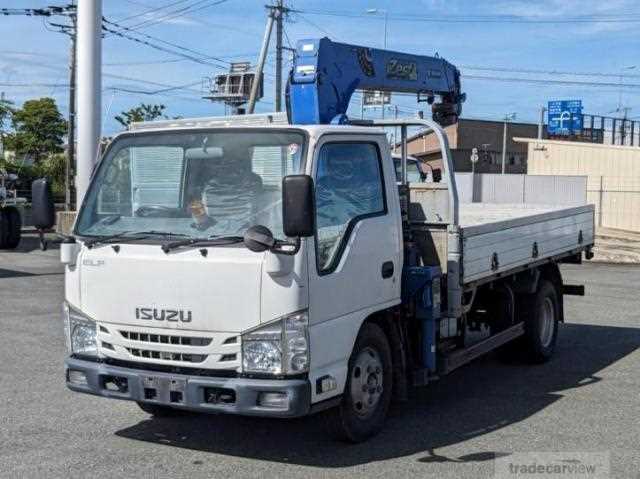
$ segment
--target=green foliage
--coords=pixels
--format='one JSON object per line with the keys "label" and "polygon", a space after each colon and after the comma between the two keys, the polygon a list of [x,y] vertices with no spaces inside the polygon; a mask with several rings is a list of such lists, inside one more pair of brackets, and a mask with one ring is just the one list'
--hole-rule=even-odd
{"label": "green foliage", "polygon": [[158,118],[167,118],[163,111],[166,109],[165,105],[160,104],[158,105],[141,103],[140,105],[123,112],[115,117],[115,120],[119,122],[123,127],[127,128],[132,122],[152,121]]}
{"label": "green foliage", "polygon": [[5,139],[7,149],[14,150],[18,156],[27,155],[33,157],[35,163],[52,154],[62,152],[63,138],[67,131],[67,123],[59,111],[53,98],[41,98],[39,99],[26,101],[21,108],[12,112],[12,123],[14,132]]}
{"label": "green foliage", "polygon": [[44,177],[51,179],[52,183],[52,189],[55,196],[63,195],[65,190],[65,174],[66,156],[61,153],[57,153],[48,156],[37,164],[31,165],[22,165],[12,162],[6,161],[0,158],[0,169],[3,169],[10,173],[16,173],[19,177],[19,190],[29,190],[33,180]]}

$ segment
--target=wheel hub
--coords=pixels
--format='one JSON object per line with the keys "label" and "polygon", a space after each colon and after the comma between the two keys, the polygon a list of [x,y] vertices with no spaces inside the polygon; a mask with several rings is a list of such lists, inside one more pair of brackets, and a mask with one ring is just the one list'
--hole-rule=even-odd
{"label": "wheel hub", "polygon": [[551,343],[554,335],[555,319],[555,310],[553,302],[550,298],[546,297],[544,300],[540,310],[541,320],[540,339],[541,343],[544,347],[548,347]]}
{"label": "wheel hub", "polygon": [[357,415],[364,417],[371,415],[376,409],[383,392],[383,375],[382,364],[379,354],[373,348],[365,348],[357,355],[351,374],[351,394],[354,409]]}

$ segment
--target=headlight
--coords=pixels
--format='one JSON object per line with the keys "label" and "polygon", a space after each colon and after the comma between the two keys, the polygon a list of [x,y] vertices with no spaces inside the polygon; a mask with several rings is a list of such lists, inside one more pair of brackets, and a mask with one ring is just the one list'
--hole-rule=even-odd
{"label": "headlight", "polygon": [[96,322],[76,309],[65,303],[63,308],[64,316],[64,321],[65,337],[68,349],[70,354],[77,354],[83,356],[98,357],[96,334]]}
{"label": "headlight", "polygon": [[309,370],[308,314],[305,310],[281,318],[265,326],[246,333],[242,335],[242,364],[243,372],[248,373],[287,374],[299,374]]}

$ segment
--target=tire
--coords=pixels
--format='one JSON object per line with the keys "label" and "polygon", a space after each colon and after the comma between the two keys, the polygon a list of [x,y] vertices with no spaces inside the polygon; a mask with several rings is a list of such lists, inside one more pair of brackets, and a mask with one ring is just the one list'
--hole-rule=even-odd
{"label": "tire", "polygon": [[359,334],[349,361],[348,375],[342,400],[338,407],[328,412],[327,421],[332,433],[340,439],[355,443],[362,442],[378,433],[382,428],[391,402],[393,385],[392,362],[391,350],[386,335],[378,325],[366,323],[362,328]]}
{"label": "tire", "polygon": [[553,283],[547,280],[542,280],[535,294],[523,297],[519,304],[521,308],[518,318],[524,322],[525,334],[520,340],[525,361],[535,363],[543,363],[549,361],[553,355],[557,341],[560,312],[559,296]]}
{"label": "tire", "polygon": [[167,406],[142,402],[137,402],[137,404],[141,410],[155,417],[172,417],[183,416],[187,414],[187,412],[183,410],[178,409]]}
{"label": "tire", "polygon": [[4,249],[14,249],[18,247],[21,239],[22,220],[18,209],[13,207],[7,207],[2,212],[5,217],[5,223],[7,226],[6,237],[4,245]]}
{"label": "tire", "polygon": [[8,241],[9,229],[9,220],[8,215],[5,213],[6,209],[0,209],[0,249],[5,249]]}

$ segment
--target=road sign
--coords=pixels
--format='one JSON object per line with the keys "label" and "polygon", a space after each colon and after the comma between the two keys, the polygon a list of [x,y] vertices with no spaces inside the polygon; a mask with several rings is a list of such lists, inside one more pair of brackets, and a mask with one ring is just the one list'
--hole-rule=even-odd
{"label": "road sign", "polygon": [[365,90],[363,93],[363,104],[365,107],[370,106],[380,106],[387,105],[391,103],[391,93],[374,90]]}
{"label": "road sign", "polygon": [[550,135],[569,135],[581,132],[583,127],[582,104],[582,100],[563,100],[561,101],[552,101],[548,102],[548,107],[547,130]]}

